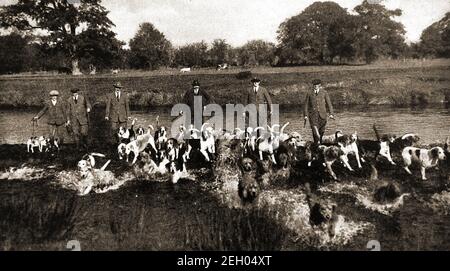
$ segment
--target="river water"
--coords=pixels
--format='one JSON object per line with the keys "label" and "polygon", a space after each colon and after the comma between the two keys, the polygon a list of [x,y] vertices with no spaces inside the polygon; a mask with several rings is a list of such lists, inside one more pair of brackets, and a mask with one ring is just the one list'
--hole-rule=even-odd
{"label": "river water", "polygon": [[[422,143],[426,144],[442,142],[450,135],[450,109],[443,107],[411,108],[398,108],[378,106],[371,107],[361,107],[341,108],[336,110],[336,120],[330,120],[327,127],[327,134],[333,134],[337,129],[342,130],[346,133],[352,133],[356,130],[360,137],[366,139],[374,139],[375,137],[372,127],[375,123],[382,133],[389,133],[399,135],[407,133],[416,133],[420,135]],[[0,144],[23,144],[33,133],[33,128],[31,120],[37,111],[18,111],[4,110],[0,112]],[[285,131],[298,131],[305,139],[311,139],[311,132],[309,128],[309,124],[304,128],[303,116],[302,111],[296,108],[280,109],[280,123],[291,122]],[[174,118],[170,116],[170,108],[157,108],[147,112],[137,111],[133,112],[132,116],[138,119],[137,124],[144,127],[150,124],[155,125],[156,121],[156,116],[160,116],[160,123],[169,127],[171,122]],[[47,127],[44,117],[35,128],[35,135],[41,135],[48,134]]]}

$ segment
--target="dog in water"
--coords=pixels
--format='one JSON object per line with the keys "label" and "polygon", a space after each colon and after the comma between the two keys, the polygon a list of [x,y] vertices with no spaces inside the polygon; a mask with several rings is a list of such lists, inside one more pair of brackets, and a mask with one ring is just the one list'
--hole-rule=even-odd
{"label": "dog in water", "polygon": [[426,169],[438,166],[439,161],[446,160],[446,156],[443,148],[439,147],[436,147],[429,150],[427,149],[423,149],[412,147],[406,147],[402,152],[402,156],[405,167],[404,168],[411,176],[412,174],[409,168],[413,163],[419,164],[421,169],[421,174],[422,180],[427,180],[426,175]]}
{"label": "dog in water", "polygon": [[257,181],[256,174],[256,162],[250,158],[242,158],[239,164],[240,169],[242,174],[242,176],[239,181],[238,189],[238,193],[241,199],[245,202],[252,202],[256,198],[259,193],[259,185]]}
{"label": "dog in water", "polygon": [[78,172],[80,176],[83,187],[80,192],[80,195],[85,195],[89,194],[93,187],[97,184],[101,182],[103,178],[105,178],[107,174],[110,180],[112,173],[108,172],[108,173],[104,171],[111,161],[112,160],[108,160],[100,169],[95,169],[96,162],[94,157],[100,157],[104,158],[105,155],[98,153],[92,153],[84,155],[77,165],[78,169]]}

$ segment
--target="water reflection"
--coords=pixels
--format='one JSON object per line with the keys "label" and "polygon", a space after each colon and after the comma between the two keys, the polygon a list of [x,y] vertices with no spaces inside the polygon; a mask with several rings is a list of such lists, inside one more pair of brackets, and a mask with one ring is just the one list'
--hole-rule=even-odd
{"label": "water reflection", "polygon": [[[336,114],[336,121],[330,120],[327,127],[327,134],[331,134],[338,129],[344,130],[344,132],[350,133],[357,131],[361,138],[374,139],[375,135],[372,129],[373,124],[376,124],[381,133],[392,133],[397,135],[401,135],[405,133],[414,132],[419,134],[424,144],[436,143],[444,141],[446,137],[450,135],[450,110],[444,106],[436,107],[418,107],[398,108],[379,106],[366,107],[357,106],[353,107],[338,108]],[[35,115],[36,111],[20,111],[4,110],[0,112],[0,144],[23,144],[32,135],[31,118]],[[303,126],[303,114],[301,108],[290,106],[281,110],[280,123],[291,122],[286,131],[298,131],[308,140],[312,139],[311,133],[309,125],[305,128]],[[155,108],[145,111],[134,111],[132,116],[138,118],[138,125],[145,127],[156,122],[156,116],[160,115],[160,123],[169,127],[174,118],[170,116],[170,108],[165,107],[163,108]],[[39,122],[39,126],[36,129],[36,135],[44,135],[49,131],[44,119]],[[106,128],[100,113],[95,117],[100,119],[93,126]]]}

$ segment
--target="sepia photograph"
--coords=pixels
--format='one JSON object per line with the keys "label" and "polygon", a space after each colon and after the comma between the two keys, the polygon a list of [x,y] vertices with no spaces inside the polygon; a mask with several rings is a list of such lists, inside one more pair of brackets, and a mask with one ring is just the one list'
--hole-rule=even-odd
{"label": "sepia photograph", "polygon": [[450,2],[446,0],[342,0],[326,1],[304,0],[0,0],[0,251],[137,251],[179,253],[170,265],[214,270],[220,267],[274,267],[278,260],[270,253],[317,251],[450,251]]}

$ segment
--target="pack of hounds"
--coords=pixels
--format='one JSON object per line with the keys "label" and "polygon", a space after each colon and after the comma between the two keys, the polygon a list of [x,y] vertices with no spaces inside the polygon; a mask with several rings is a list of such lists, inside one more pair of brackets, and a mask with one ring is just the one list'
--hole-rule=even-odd
{"label": "pack of hounds", "polygon": [[[261,176],[275,168],[282,169],[292,168],[295,164],[295,170],[320,171],[333,180],[340,180],[333,169],[334,163],[341,163],[350,173],[355,171],[351,164],[355,165],[362,171],[364,163],[368,163],[372,169],[376,171],[376,163],[379,159],[383,159],[393,166],[397,166],[392,157],[392,152],[401,156],[403,169],[409,174],[413,174],[409,166],[415,164],[419,166],[421,179],[426,180],[426,170],[434,167],[438,167],[441,161],[446,160],[450,152],[448,137],[444,147],[435,147],[427,149],[416,147],[421,138],[417,134],[409,133],[399,137],[388,134],[381,136],[375,124],[373,127],[377,140],[360,139],[357,133],[345,134],[341,131],[337,131],[333,134],[324,136],[319,145],[304,140],[298,132],[285,133],[289,123],[264,127],[247,127],[243,130],[237,127],[234,131],[218,130],[208,123],[204,123],[200,130],[196,129],[192,125],[188,128],[181,126],[176,137],[169,137],[167,128],[159,123],[159,115],[156,119],[156,126],[150,125],[146,129],[142,127],[135,128],[137,119],[133,120],[131,127],[120,127],[117,135],[119,140],[117,148],[118,159],[123,160],[135,167],[138,165],[148,173],[167,174],[172,174],[172,182],[176,183],[181,178],[188,175],[187,168],[193,154],[198,163],[209,163],[215,160],[216,154],[216,145],[223,141],[238,140],[240,144],[241,158],[239,162],[242,175],[242,180],[239,190],[240,198],[251,198],[256,196],[257,190],[256,183],[264,182]],[[27,145],[28,151],[33,153],[35,148],[42,152],[52,149],[59,149],[57,139],[49,139],[33,137],[28,140]],[[86,177],[86,170],[94,169],[93,153],[84,157],[78,164],[78,168]],[[110,161],[102,167],[103,171]]]}

